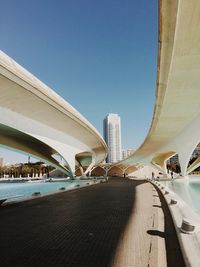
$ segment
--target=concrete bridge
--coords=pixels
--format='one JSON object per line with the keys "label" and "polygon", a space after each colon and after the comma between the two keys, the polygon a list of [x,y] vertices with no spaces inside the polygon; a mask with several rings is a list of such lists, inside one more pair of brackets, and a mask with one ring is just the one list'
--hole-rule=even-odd
{"label": "concrete bridge", "polygon": [[[94,127],[73,107],[43,83],[1,51],[0,52],[0,138],[1,145],[33,156],[42,160],[47,163],[52,165],[64,172],[72,178],[75,171],[75,166],[80,167],[82,175],[87,174],[93,166],[103,161],[107,154],[107,147],[103,139]],[[84,165],[85,169],[83,173],[82,165]]]}
{"label": "concrete bridge", "polygon": [[[156,98],[152,123],[146,139],[136,152],[128,158],[116,164],[112,169],[114,173],[118,171],[123,174],[131,171],[131,166],[138,169],[145,165],[150,165],[163,173],[167,173],[166,160],[178,153],[182,176],[185,176],[200,165],[200,157],[189,166],[188,165],[192,152],[199,143],[200,134],[200,33],[198,25],[200,25],[200,0],[189,1],[185,0],[159,0],[159,27],[158,50],[158,60],[156,90]],[[0,56],[0,88],[1,92],[0,105],[1,116],[0,120],[1,144],[36,156],[73,176],[75,166],[79,167],[81,174],[91,172],[94,166],[103,161],[107,152],[106,144],[93,126],[70,105],[49,88],[7,56],[1,51]],[[54,155],[60,155],[66,160],[65,166],[60,163]]]}
{"label": "concrete bridge", "polygon": [[157,82],[156,85],[156,98],[152,123],[146,139],[136,152],[128,158],[115,165],[119,167],[125,168],[131,165],[139,166],[146,165],[152,165],[157,169],[167,174],[166,165],[166,160],[177,153],[181,169],[181,174],[185,176],[200,165],[200,161],[199,157],[190,167],[188,164],[192,153],[199,143],[200,139],[200,31],[199,27],[200,23],[200,0],[194,0],[190,1],[184,0],[161,0],[159,3],[159,27],[158,50]]}

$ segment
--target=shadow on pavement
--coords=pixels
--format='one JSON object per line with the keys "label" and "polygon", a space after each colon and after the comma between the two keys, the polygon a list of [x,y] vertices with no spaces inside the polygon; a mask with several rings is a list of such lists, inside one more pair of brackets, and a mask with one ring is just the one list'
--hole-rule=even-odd
{"label": "shadow on pavement", "polygon": [[184,263],[182,254],[178,240],[176,232],[171,215],[167,204],[161,192],[155,187],[154,187],[156,190],[160,199],[161,205],[162,210],[163,208],[164,218],[164,232],[149,230],[148,233],[152,235],[157,235],[163,238],[165,238],[166,254],[167,258],[167,266],[170,267],[185,267],[185,263]]}
{"label": "shadow on pavement", "polygon": [[122,178],[115,178],[106,183],[99,184],[82,189],[69,192],[65,192],[39,199],[33,200],[4,208],[0,210],[0,227],[1,231],[0,240],[0,250],[1,266],[8,267],[29,267],[33,266],[42,267],[54,267],[58,266],[77,267],[108,267],[114,256],[119,240],[125,229],[134,208],[135,196],[135,187],[147,181],[133,181]]}
{"label": "shadow on pavement", "polygon": [[165,233],[158,230],[148,230],[147,233],[154,236],[160,236],[158,237],[165,238],[166,237]]}

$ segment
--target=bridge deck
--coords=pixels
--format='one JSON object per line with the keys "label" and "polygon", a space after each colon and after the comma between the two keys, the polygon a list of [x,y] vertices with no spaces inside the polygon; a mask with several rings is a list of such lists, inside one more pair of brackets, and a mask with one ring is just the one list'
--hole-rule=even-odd
{"label": "bridge deck", "polygon": [[[18,267],[28,266],[47,267],[65,266],[70,267],[129,267],[184,266],[172,221],[166,206],[161,198],[161,203],[156,191],[151,184],[144,181],[134,181],[115,178],[117,179],[110,179],[108,183],[100,184],[85,188],[46,197],[12,205],[0,208],[0,258],[1,266]],[[162,207],[165,211],[163,216]]]}

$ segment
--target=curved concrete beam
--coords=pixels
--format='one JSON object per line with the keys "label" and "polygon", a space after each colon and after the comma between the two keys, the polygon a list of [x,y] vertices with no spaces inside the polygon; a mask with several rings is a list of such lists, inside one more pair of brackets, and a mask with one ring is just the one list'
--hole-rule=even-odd
{"label": "curved concrete beam", "polygon": [[91,172],[91,176],[102,176],[106,175],[106,172],[103,167],[99,166],[95,167]]}
{"label": "curved concrete beam", "polygon": [[2,52],[0,52],[0,112],[1,114],[0,123],[16,129],[29,135],[41,141],[56,150],[69,164],[73,172],[75,171],[75,155],[82,152],[87,151],[93,155],[93,165],[97,164],[103,161],[107,154],[107,147],[103,139],[94,127],[76,110],[72,106],[59,96],[52,90]]}
{"label": "curved concrete beam", "polygon": [[117,176],[121,176],[122,177],[124,173],[122,169],[120,167],[116,166],[112,166],[108,171],[107,175],[110,176],[116,175]]}
{"label": "curved concrete beam", "polygon": [[200,25],[200,0],[189,1],[185,0],[159,0],[159,30],[158,53],[157,82],[156,99],[152,123],[148,134],[144,142],[134,154],[127,159],[117,164],[120,165],[127,165],[139,163],[147,164],[155,160],[160,164],[161,169],[164,169],[164,163],[170,154],[178,153],[180,161],[182,175],[185,175],[187,171],[187,166],[192,152],[200,139],[200,46],[200,33],[198,25]]}
{"label": "curved concrete beam", "polygon": [[49,164],[57,168],[63,172],[70,176],[71,172],[71,170],[65,166],[60,164],[53,156],[55,154],[59,155],[59,153],[46,144],[35,138],[26,134],[15,129],[2,124],[0,124],[0,142],[1,146],[9,148],[16,151],[25,153],[25,154],[33,156],[43,160],[44,162]]}

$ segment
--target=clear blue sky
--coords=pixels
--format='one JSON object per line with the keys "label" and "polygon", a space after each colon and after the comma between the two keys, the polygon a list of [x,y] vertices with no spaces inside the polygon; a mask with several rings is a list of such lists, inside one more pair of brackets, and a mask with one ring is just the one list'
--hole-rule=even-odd
{"label": "clear blue sky", "polygon": [[[152,117],[155,98],[156,80],[158,25],[158,1],[138,0],[47,0],[2,0],[1,4],[0,19],[0,48],[20,64],[53,89],[77,109],[83,115],[102,133],[102,122],[107,113],[111,112],[120,114],[122,125],[122,147],[127,148],[137,148],[143,141],[149,129]],[[22,159],[0,149],[0,153],[10,162]]]}

